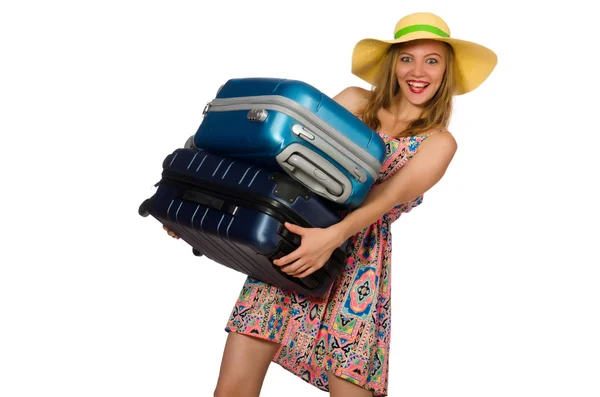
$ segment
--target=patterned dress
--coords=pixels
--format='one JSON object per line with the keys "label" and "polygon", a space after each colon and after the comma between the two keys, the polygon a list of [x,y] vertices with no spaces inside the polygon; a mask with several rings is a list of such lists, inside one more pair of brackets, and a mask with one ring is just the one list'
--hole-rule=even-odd
{"label": "patterned dress", "polygon": [[[395,207],[371,225],[353,236],[348,246],[345,268],[333,284],[329,292],[318,298],[306,296],[278,288],[249,277],[245,282],[225,328],[226,332],[235,332],[261,338],[282,344],[272,360],[322,391],[328,391],[328,377],[326,371],[373,392],[375,396],[387,396],[391,302],[391,224],[403,213],[408,212],[422,202],[422,195],[412,201],[403,203]],[[386,145],[386,157],[374,187],[400,170],[415,153],[420,144],[429,135],[394,138],[379,132]]]}

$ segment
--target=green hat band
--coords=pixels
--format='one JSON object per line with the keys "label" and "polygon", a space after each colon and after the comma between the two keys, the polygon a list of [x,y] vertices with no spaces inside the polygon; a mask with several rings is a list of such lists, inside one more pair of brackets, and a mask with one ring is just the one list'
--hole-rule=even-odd
{"label": "green hat band", "polygon": [[442,37],[450,37],[450,35],[438,28],[431,25],[422,24],[418,25],[411,25],[399,30],[395,34],[395,39],[410,33],[420,31],[424,31],[432,33]]}

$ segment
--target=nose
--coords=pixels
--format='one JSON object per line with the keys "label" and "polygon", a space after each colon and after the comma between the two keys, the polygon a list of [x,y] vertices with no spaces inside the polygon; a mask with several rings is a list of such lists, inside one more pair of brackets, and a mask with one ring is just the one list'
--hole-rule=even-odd
{"label": "nose", "polygon": [[413,74],[416,77],[423,77],[424,75],[424,64],[420,62],[414,62],[413,65],[414,65]]}

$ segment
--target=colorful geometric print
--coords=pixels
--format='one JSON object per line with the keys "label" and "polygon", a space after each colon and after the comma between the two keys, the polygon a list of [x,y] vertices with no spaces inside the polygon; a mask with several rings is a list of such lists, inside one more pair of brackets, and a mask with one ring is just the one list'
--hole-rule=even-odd
{"label": "colorful geometric print", "polygon": [[370,315],[372,304],[376,295],[379,276],[376,275],[376,268],[372,267],[368,268],[365,267],[358,270],[355,280],[346,300],[344,307],[344,311],[354,317],[365,319]]}
{"label": "colorful geometric print", "polygon": [[269,317],[267,330],[269,339],[272,340],[278,340],[281,338],[281,334],[283,323],[287,316],[289,309],[278,305],[274,305],[271,309]]}
{"label": "colorful geometric print", "polygon": [[[280,289],[249,277],[244,284],[224,330],[254,336],[281,343],[273,361],[317,388],[328,392],[328,372],[373,392],[376,397],[387,396],[391,305],[391,224],[403,213],[408,212],[422,203],[423,195],[414,200],[398,205],[368,227],[351,238],[344,270],[324,297],[314,298]],[[386,145],[386,155],[380,174],[374,185],[379,184],[400,170],[416,152],[420,144],[428,135],[394,139],[384,134],[380,134]]]}

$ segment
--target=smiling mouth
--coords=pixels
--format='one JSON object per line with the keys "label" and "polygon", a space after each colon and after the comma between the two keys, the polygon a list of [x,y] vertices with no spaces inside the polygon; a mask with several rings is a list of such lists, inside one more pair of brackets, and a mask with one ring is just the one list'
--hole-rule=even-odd
{"label": "smiling mouth", "polygon": [[421,93],[426,90],[426,89],[429,85],[430,84],[426,82],[408,81],[407,82],[407,83],[411,92],[416,93]]}

